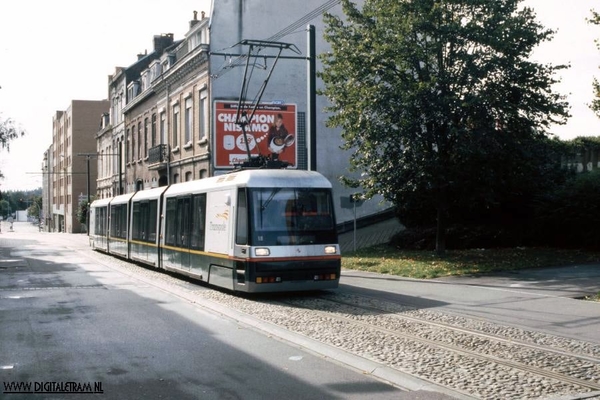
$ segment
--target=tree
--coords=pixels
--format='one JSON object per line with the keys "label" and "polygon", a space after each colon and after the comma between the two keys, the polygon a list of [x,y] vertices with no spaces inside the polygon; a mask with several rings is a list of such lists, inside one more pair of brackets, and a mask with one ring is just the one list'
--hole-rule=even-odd
{"label": "tree", "polygon": [[42,206],[42,197],[40,196],[36,196],[34,195],[31,200],[30,205],[27,209],[28,215],[28,216],[38,218],[40,218],[41,214]]}
{"label": "tree", "polygon": [[[9,145],[11,141],[25,134],[25,131],[18,127],[16,125],[13,120],[9,119],[4,120],[0,117],[0,149],[4,149],[11,150]],[[0,170],[0,179],[3,175]]]}
{"label": "tree", "polygon": [[95,199],[91,198],[89,202],[86,198],[86,200],[82,200],[79,204],[77,211],[77,219],[80,223],[85,225],[87,224],[87,220],[89,213],[89,207],[91,203]]}
{"label": "tree", "polygon": [[[599,118],[600,116],[600,82],[595,77],[592,84],[594,93],[594,99],[590,105],[590,107]],[[588,23],[596,25],[600,25],[600,15],[599,13],[591,9],[592,17],[588,19]],[[596,47],[600,50],[600,40],[595,40]]]}
{"label": "tree", "polygon": [[322,92],[331,102],[328,125],[342,127],[343,149],[352,150],[351,167],[365,172],[359,179],[344,178],[348,184],[362,187],[368,197],[378,193],[395,204],[402,204],[423,196],[432,206],[437,226],[436,249],[439,254],[444,254],[448,210],[458,194],[467,192],[464,188],[477,188],[476,198],[485,202],[496,202],[490,182],[498,172],[488,164],[489,156],[497,160],[500,153],[510,167],[518,164],[517,159],[524,159],[530,151],[526,148],[515,154],[514,150],[546,137],[545,130],[551,123],[564,123],[569,114],[565,97],[552,92],[556,72],[566,66],[534,63],[528,59],[536,45],[552,38],[554,32],[540,26],[531,8],[520,8],[520,0],[365,0],[362,10],[348,0],[342,0],[345,19],[327,13],[325,37],[331,45],[331,51],[321,56],[325,68],[319,74],[325,84]]}
{"label": "tree", "polygon": [[10,119],[2,120],[0,117],[0,148],[9,150],[10,149],[9,145],[12,140],[24,135],[25,131],[17,126],[13,120],[9,118]]}
{"label": "tree", "polygon": [[6,217],[10,214],[11,210],[10,203],[6,200],[2,199],[1,201],[0,199],[0,216],[4,218],[5,217]]}

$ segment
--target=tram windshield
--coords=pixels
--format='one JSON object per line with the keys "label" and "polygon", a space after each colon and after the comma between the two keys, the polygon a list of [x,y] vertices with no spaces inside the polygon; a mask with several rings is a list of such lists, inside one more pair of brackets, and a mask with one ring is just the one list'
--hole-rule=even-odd
{"label": "tram windshield", "polygon": [[252,245],[258,245],[326,244],[335,242],[337,237],[331,193],[328,189],[271,188],[267,189],[250,189],[251,228]]}

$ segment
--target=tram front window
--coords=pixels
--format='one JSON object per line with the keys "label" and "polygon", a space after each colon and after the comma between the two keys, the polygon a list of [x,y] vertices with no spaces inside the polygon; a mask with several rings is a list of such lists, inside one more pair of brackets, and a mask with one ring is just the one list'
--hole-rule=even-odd
{"label": "tram front window", "polygon": [[325,189],[307,189],[271,188],[269,189],[254,189],[250,191],[251,227],[252,245],[259,245],[327,244],[335,242],[337,238],[336,229],[334,221],[333,206],[331,192]]}

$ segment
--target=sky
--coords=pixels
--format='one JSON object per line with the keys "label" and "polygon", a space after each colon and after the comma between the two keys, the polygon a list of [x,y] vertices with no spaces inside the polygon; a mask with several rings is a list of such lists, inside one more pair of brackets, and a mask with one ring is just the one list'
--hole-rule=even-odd
{"label": "sky", "polygon": [[[0,182],[0,191],[17,190],[32,190],[42,186],[41,168],[44,154],[52,142],[52,119],[56,112],[67,109],[71,100],[100,100],[108,98],[108,76],[114,73],[116,66],[127,67],[135,62],[138,54],[152,51],[152,36],[172,32],[176,40],[183,39],[194,11],[210,13],[210,0],[178,0],[171,2],[155,0],[35,0],[31,1],[3,1],[0,17],[0,120],[9,118],[26,131],[26,135],[10,143],[10,151],[0,149],[0,170],[5,176]],[[566,125],[553,127],[552,132],[562,139],[568,140],[578,136],[600,136],[600,121],[587,106],[592,100],[592,82],[594,75],[600,79],[600,52],[595,48],[594,40],[600,37],[600,27],[585,23],[592,8],[600,9],[598,0],[524,0],[523,4],[534,8],[539,20],[545,27],[558,30],[553,40],[540,46],[533,55],[534,61],[557,64],[570,64],[571,68],[560,75],[562,82],[555,88],[557,92],[568,95],[572,116]]]}

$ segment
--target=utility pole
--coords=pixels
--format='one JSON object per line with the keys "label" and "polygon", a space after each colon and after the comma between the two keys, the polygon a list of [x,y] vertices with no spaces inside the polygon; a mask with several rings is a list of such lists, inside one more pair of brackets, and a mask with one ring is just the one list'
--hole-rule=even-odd
{"label": "utility pole", "polygon": [[308,170],[316,171],[317,169],[316,125],[317,112],[316,101],[317,100],[316,93],[316,46],[315,25],[308,25],[308,36],[307,40],[308,52],[307,75],[307,83],[308,129],[307,141],[308,161]]}
{"label": "utility pole", "polygon": [[[121,152],[119,147],[118,153],[107,153],[103,154],[95,153],[78,153],[77,156],[81,156],[86,157],[87,192],[86,222],[86,229],[89,236],[89,229],[87,229],[89,226],[89,212],[91,200],[91,190],[90,167],[90,159],[93,157],[97,158],[103,156],[119,156],[119,179],[121,179],[121,175],[120,166],[121,161],[120,156]],[[120,193],[120,186],[119,191]]]}

